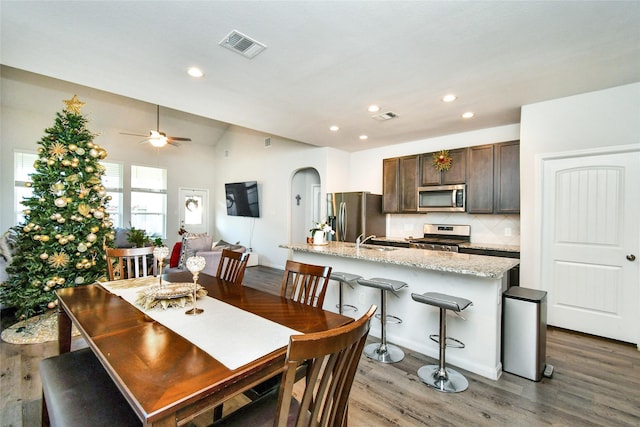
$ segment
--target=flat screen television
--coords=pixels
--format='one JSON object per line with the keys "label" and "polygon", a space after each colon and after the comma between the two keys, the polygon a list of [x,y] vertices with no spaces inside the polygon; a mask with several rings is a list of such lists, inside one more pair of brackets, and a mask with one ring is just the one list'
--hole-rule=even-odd
{"label": "flat screen television", "polygon": [[258,187],[256,181],[246,181],[248,182],[226,183],[225,186],[227,213],[230,216],[259,217],[259,208]]}

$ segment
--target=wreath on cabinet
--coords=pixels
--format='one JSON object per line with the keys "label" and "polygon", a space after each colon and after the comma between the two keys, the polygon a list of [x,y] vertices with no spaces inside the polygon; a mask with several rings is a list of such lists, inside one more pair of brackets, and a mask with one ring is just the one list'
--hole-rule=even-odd
{"label": "wreath on cabinet", "polygon": [[449,154],[449,150],[442,150],[433,154],[433,159],[432,164],[436,170],[441,171],[447,171],[451,168],[452,164],[452,158]]}

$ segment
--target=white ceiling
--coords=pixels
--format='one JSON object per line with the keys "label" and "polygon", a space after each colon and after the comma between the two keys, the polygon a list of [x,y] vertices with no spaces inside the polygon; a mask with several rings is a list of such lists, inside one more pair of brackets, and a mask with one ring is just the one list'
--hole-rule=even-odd
{"label": "white ceiling", "polygon": [[[640,81],[640,2],[524,1],[130,1],[1,1],[1,64],[14,67],[311,144],[353,151],[519,122],[522,105]],[[217,44],[234,28],[267,45],[267,49],[251,61]],[[399,117],[382,122],[372,119],[366,107],[375,102]],[[186,68],[196,65],[204,70],[206,76],[198,81],[186,75]],[[439,100],[446,93],[456,93],[458,100],[447,105]],[[466,120],[459,118],[464,111],[475,111],[476,117]],[[333,123],[341,127],[337,134],[327,131]],[[361,133],[370,136],[367,141],[359,141]]]}

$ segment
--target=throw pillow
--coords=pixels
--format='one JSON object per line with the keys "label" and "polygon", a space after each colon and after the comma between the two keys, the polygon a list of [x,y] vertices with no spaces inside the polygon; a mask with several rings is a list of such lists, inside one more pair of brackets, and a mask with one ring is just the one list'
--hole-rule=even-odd
{"label": "throw pillow", "polygon": [[127,229],[118,227],[115,230],[114,248],[130,248],[134,247],[134,244],[128,241],[128,233]]}
{"label": "throw pillow", "polygon": [[169,267],[174,268],[178,266],[180,261],[181,252],[182,246],[182,242],[176,242],[172,249],[172,251],[170,259]]}
{"label": "throw pillow", "polygon": [[195,255],[199,251],[210,250],[212,242],[212,237],[207,235],[206,233],[198,234],[186,233],[183,235],[182,246],[182,252],[179,265],[179,269],[186,269],[186,260],[190,257]]}
{"label": "throw pillow", "polygon": [[232,243],[226,242],[223,240],[218,240],[218,243],[213,247],[217,250],[226,249],[228,249],[231,244]]}

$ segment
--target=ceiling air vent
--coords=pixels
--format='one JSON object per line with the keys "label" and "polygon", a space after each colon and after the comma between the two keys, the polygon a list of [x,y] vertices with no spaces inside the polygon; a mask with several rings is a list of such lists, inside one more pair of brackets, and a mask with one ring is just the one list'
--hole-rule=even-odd
{"label": "ceiling air vent", "polygon": [[220,45],[227,48],[248,58],[252,59],[266,48],[267,46],[241,33],[236,30],[232,30],[224,39],[220,41]]}
{"label": "ceiling air vent", "polygon": [[396,113],[389,111],[386,112],[378,114],[372,116],[372,118],[377,120],[380,121],[384,121],[392,119],[398,117]]}

